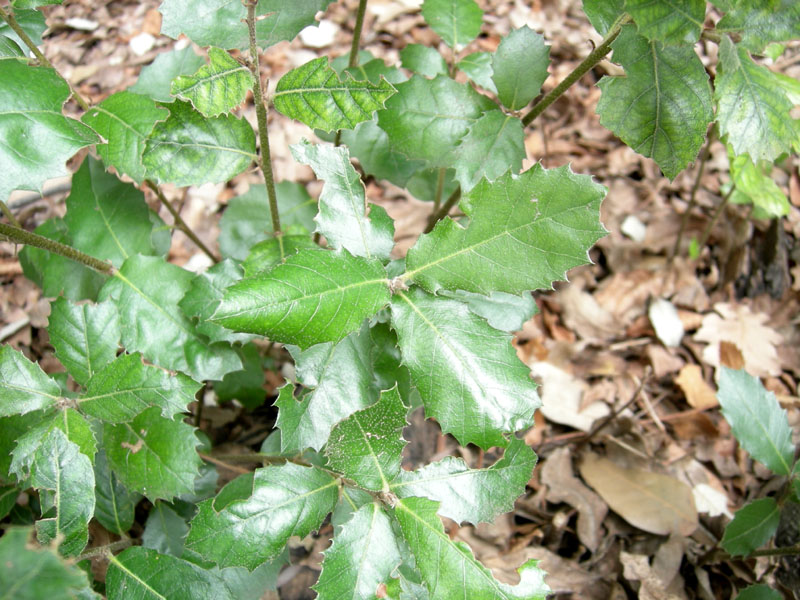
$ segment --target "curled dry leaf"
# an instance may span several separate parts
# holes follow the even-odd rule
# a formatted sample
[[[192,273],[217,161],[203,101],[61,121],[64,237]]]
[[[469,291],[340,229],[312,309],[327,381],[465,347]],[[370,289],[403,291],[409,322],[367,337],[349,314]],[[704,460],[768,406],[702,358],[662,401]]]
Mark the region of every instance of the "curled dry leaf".
[[[683,367],[675,381],[680,387],[684,394],[689,405],[700,410],[715,407],[718,403],[714,389],[703,379],[701,366],[697,365],[691,364]]]
[[[675,533],[686,536],[690,535],[697,527],[698,517],[691,488],[673,477],[637,468],[622,468],[611,461],[593,454],[587,454],[581,462],[579,467],[582,478],[606,501],[610,508],[631,524],[643,530],[660,535]]]
[[[547,362],[536,362],[531,365],[533,375],[540,378],[542,383],[541,392],[542,405],[541,412],[548,420],[573,427],[586,432],[590,430],[596,419],[606,416],[609,412],[609,406],[602,402],[595,402],[583,407],[582,400],[586,385],[571,374]]]

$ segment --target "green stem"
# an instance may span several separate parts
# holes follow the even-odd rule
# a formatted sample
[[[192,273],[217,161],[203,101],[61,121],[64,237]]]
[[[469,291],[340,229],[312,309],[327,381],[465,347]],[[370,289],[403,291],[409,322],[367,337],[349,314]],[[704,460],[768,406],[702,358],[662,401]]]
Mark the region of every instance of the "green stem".
[[[40,235],[12,225],[0,223],[0,235],[4,236],[13,242],[32,246],[46,250],[83,264],[105,275],[113,275],[114,269],[111,264],[79,251],[73,248]]]
[[[57,71],[50,61],[44,55],[17,22],[13,14],[6,11],[0,6],[0,17],[7,22],[9,26],[32,52],[41,65]],[[89,109],[89,103],[85,100],[82,97],[64,77],[59,74],[69,87],[73,97],[85,112]]]
[[[609,31],[602,43],[573,70],[565,79],[533,106],[529,112],[523,117],[522,122],[524,126],[528,126],[535,119],[586,73],[600,62],[611,50],[611,45],[620,33],[622,26],[630,22],[631,18],[626,14],[621,17]]]
[[[255,11],[258,0],[247,0],[247,22],[250,46],[250,60],[249,65],[255,81],[253,87],[254,100],[257,119],[260,144],[259,163],[266,185],[274,236],[282,234],[272,166],[267,123],[267,108],[265,103],[259,65],[259,55],[256,38],[256,18]]]
[[[360,45],[360,41],[365,15],[367,3],[368,0],[360,0],[356,15],[356,19],[348,62],[348,67],[351,68],[358,66],[358,56]],[[337,130],[334,141],[334,145],[338,147],[341,143],[341,130]]]
[[[441,197],[443,192],[446,169],[445,167],[440,167],[438,174],[437,181],[437,186],[434,199],[433,210],[434,214],[438,213],[441,203]]]
[[[199,238],[195,233],[182,218],[179,213],[165,196],[158,186],[152,180],[145,180],[146,185],[156,194],[160,202],[165,206],[172,216],[177,227],[215,263],[218,263],[220,260]]]
[[[446,216],[452,208],[461,198],[461,188],[458,186],[439,209],[440,210],[434,212],[429,219],[428,224],[423,233],[428,233],[433,229],[437,222]]]
[[[22,228],[22,226],[5,202],[0,201],[0,209],[5,216],[12,225],[19,228]]]

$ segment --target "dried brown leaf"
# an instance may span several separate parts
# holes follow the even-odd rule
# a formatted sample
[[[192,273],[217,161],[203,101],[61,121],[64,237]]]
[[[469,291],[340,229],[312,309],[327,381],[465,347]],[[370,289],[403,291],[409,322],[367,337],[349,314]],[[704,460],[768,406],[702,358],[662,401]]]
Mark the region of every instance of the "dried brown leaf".
[[[718,402],[714,389],[704,380],[701,367],[698,365],[691,364],[683,367],[675,381],[680,387],[684,394],[689,405],[702,410],[717,406]]]

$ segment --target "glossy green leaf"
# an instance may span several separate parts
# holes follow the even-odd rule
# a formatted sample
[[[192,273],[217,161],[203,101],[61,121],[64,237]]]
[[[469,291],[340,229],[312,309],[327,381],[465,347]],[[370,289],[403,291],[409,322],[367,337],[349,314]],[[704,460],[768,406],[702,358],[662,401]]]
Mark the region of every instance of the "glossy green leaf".
[[[192,50],[192,46],[190,45],[182,49],[160,53],[151,64],[143,67],[136,83],[128,89],[128,91],[146,96],[159,102],[172,102],[176,99],[171,95],[171,82],[176,78],[182,75],[191,75],[206,62]]]
[[[39,365],[30,361],[19,351],[7,345],[1,345],[0,350],[0,389],[3,393],[3,400],[0,404],[0,416],[21,415],[29,412],[53,407],[59,402],[61,393],[58,384],[42,371]]]
[[[42,439],[41,444],[34,453],[31,468],[31,485],[40,490],[40,501],[42,505],[42,518],[36,524],[39,541],[44,544],[58,539],[60,554],[67,556],[74,556],[81,552],[88,542],[88,524],[93,515],[95,503],[94,488],[94,475],[92,465],[88,457],[81,453],[77,445],[69,441],[66,434],[55,427]]]
[[[312,144],[304,141],[291,146],[292,155],[298,161],[311,166],[318,178],[325,181],[319,200],[319,212],[315,218],[318,232],[324,235],[329,245],[335,249],[346,248],[352,255],[387,260],[394,244],[394,224],[386,215],[382,208],[371,205],[368,210],[364,186],[357,172],[350,162],[348,148],[321,144]]]
[[[248,191],[230,201],[220,221],[220,231],[219,242],[221,254],[226,257],[244,260],[256,243],[266,239],[273,230],[270,213],[269,203],[265,184],[250,185]],[[276,185],[276,193],[282,228],[287,235],[311,232],[314,228],[313,219],[317,212],[317,201],[310,196],[302,184],[291,182],[281,182]]]
[[[625,77],[605,77],[598,83],[603,92],[597,108],[601,124],[609,128],[635,151],[654,160],[666,176],[672,179],[696,157],[705,138],[707,127],[713,116],[708,75],[692,46],[666,46],[638,35],[634,25],[625,25],[612,46],[614,51],[612,60],[625,68]]]
[[[52,419],[53,411],[48,409],[28,412],[23,415],[16,415],[5,417],[0,417],[0,481],[4,484],[16,484],[23,478],[19,478],[12,472],[11,467],[13,456],[12,452],[15,450],[18,440],[24,437],[33,429],[40,425],[43,419],[48,417]]]
[[[152,130],[156,122],[166,119],[169,113],[164,108],[157,106],[152,99],[124,90],[110,96],[84,114],[82,121],[91,127],[105,139],[106,143],[96,145],[98,155],[107,165],[115,167],[118,172],[126,174],[139,184],[145,178],[145,170],[142,160],[146,139]]]
[[[94,470],[95,482],[95,511],[94,516],[102,526],[109,531],[118,535],[125,535],[133,525],[136,505],[141,498],[140,494],[128,490],[118,479],[109,466],[105,451],[102,450],[96,454]]]
[[[37,10],[24,9],[14,10],[14,16],[19,26],[31,39],[39,47],[42,43],[42,35],[47,28],[43,13]],[[21,48],[26,48],[26,45],[18,35],[8,24],[5,20],[0,20],[0,35],[7,37],[17,44]]]
[[[483,178],[494,180],[509,170],[513,173],[518,173],[526,156],[523,128],[521,121],[512,115],[507,115],[499,110],[491,110],[486,112],[472,124],[456,150],[459,160],[455,163],[456,177],[465,193],[470,190]]]
[[[639,34],[651,40],[655,40],[668,44],[693,44],[699,40],[705,18],[706,0],[626,0],[625,8],[637,25]]]
[[[29,543],[31,532],[30,528],[6,527],[0,542],[0,588],[9,599],[20,600],[67,600],[100,598],[92,590],[86,573],[74,564],[63,561],[52,548]]]
[[[784,596],[781,593],[765,584],[754,584],[756,585],[751,585],[739,592],[734,600],[783,600]]]
[[[547,170],[537,164],[517,177],[507,173],[492,183],[482,181],[461,200],[461,208],[469,218],[469,224],[464,226],[448,218],[441,220],[430,234],[422,235],[406,257],[407,270],[403,277],[434,293],[441,288],[452,290],[460,289],[486,295],[495,291],[517,294],[540,288],[549,288],[554,280],[564,279],[568,269],[588,262],[587,250],[606,233],[599,221],[599,206],[606,190],[586,176],[574,174],[568,166]]]
[[[300,250],[269,272],[238,282],[227,290],[212,320],[234,330],[259,334],[278,342],[294,344],[304,348],[319,343],[339,340],[359,327],[364,319],[373,315],[390,300],[385,271],[379,261],[352,256],[345,251],[338,253],[326,250]]]
[[[493,73],[492,66],[493,54],[481,51],[472,53],[466,56],[457,63],[458,68],[462,71],[475,83],[479,86],[488,91],[496,94],[497,90],[492,77]]]
[[[745,49],[736,47],[728,37],[724,36],[720,45],[719,69],[715,82],[715,98],[717,102],[717,120],[721,133],[737,155],[747,153],[754,160],[773,160],[783,153],[791,151],[792,143],[798,135],[790,123],[789,112],[793,106],[774,74],[765,67],[754,63]]]
[[[497,107],[488,98],[479,94],[466,84],[460,84],[446,76],[439,76],[431,80],[415,75],[409,81],[396,85],[398,93],[386,102],[386,109],[378,113],[378,124],[387,134],[392,147],[414,159],[426,160],[431,166],[454,166],[458,159],[458,151],[456,147],[472,126],[486,111]]]
[[[431,295],[414,287],[406,293],[400,292],[392,300],[392,326],[397,331],[403,359],[423,400],[427,416],[436,418],[444,432],[453,434],[462,444],[473,443],[483,448],[508,445],[503,433],[518,431],[531,425],[533,413],[540,403],[527,367],[518,359],[510,341],[510,336],[491,327],[482,319],[476,316],[461,302]]]
[[[17,43],[17,42],[4,35],[0,35],[0,58],[9,57],[24,57],[25,53]]]
[[[172,374],[158,367],[144,364],[140,354],[123,354],[96,374],[89,380],[86,392],[78,401],[81,410],[86,414],[110,423],[121,423],[132,420],[145,409],[152,407],[158,407],[165,418],[170,419],[175,415],[186,410],[187,404],[195,400],[195,395],[201,385],[181,373]]]
[[[400,563],[401,558],[390,519],[378,503],[370,503],[363,506],[345,523],[339,527],[335,534],[331,547],[324,552],[325,556],[318,582],[313,587],[318,595],[319,600],[374,600],[379,584],[389,581],[391,574]]]
[[[400,51],[401,63],[403,67],[423,76],[431,78],[440,75],[448,75],[448,67],[446,62],[442,56],[435,48],[426,46],[421,44],[409,44]]]
[[[536,455],[524,441],[512,438],[501,459],[491,466],[483,469],[470,469],[461,458],[447,457],[438,462],[423,467],[413,472],[401,471],[399,479],[391,484],[391,491],[401,498],[415,496],[428,498],[439,502],[438,513],[459,523],[464,521],[476,524],[480,522],[491,522],[499,515],[513,510],[515,500],[524,492],[537,461]]]
[[[175,495],[194,491],[194,483],[201,461],[195,450],[199,442],[192,427],[182,422],[164,418],[159,407],[151,407],[141,413],[129,422],[104,425],[103,438],[109,464],[122,483],[131,490],[141,493],[153,502],[158,499],[172,499]]]
[[[740,46],[754,52],[760,52],[765,46],[771,42],[795,40],[800,38],[800,5],[793,0],[738,0],[717,24],[716,29],[721,32],[737,34],[741,39]]]
[[[520,584],[512,586],[497,581],[489,571],[475,559],[469,547],[462,542],[455,542],[450,539],[437,515],[437,503],[424,498],[408,498],[399,501],[394,511],[404,537],[416,560],[416,564],[428,589],[431,600],[449,600],[463,595],[468,589],[470,600],[509,600],[513,599],[544,600],[551,589],[544,583],[544,572],[537,567],[538,561],[532,559],[519,567]]]
[[[194,107],[205,116],[213,117],[229,111],[242,103],[248,90],[252,88],[254,79],[248,67],[238,62],[227,51],[211,46],[208,51],[208,64],[203,66],[191,76],[182,75],[173,80],[171,90],[172,95],[191,102]]]
[[[171,115],[164,121],[157,123],[146,143],[143,159],[147,177],[162,183],[172,183],[179,186],[198,185],[203,183],[227,181],[247,168],[256,157],[254,132],[249,122],[229,114],[208,119],[192,108],[190,103],[178,101],[168,106]]]
[[[303,386],[311,391],[298,400],[293,397],[291,385],[282,387],[275,403],[279,410],[276,426],[281,430],[281,450],[299,452],[309,447],[318,450],[325,444],[334,425],[355,412],[372,404],[378,399],[378,392],[373,383],[370,358],[371,342],[366,326],[362,326],[361,331],[352,333],[336,344],[331,343],[319,344],[301,352],[297,349],[292,349],[297,371],[297,376]]]
[[[194,326],[179,308],[179,303],[190,287],[193,274],[159,258],[135,255],[126,260],[121,269],[106,283],[101,292],[101,300],[109,299],[114,302],[119,312],[123,346],[130,352],[140,352],[149,360],[162,367],[186,372],[198,380],[208,379],[217,380],[222,378],[225,373],[241,369],[241,361],[231,347],[225,344],[209,344],[196,330]]]
[[[751,501],[736,512],[732,521],[726,526],[724,536],[720,543],[721,547],[732,556],[746,556],[768,542],[776,532],[780,521],[780,509],[773,497],[766,497]]]
[[[781,408],[774,394],[766,390],[757,378],[742,370],[733,370],[722,366],[717,397],[720,403],[722,411],[740,445],[750,453],[752,457],[765,465],[775,473],[781,475],[790,475],[794,462],[794,446],[792,442],[792,432],[788,423],[786,411]]]
[[[371,119],[375,111],[383,108],[386,100],[395,93],[394,87],[383,78],[376,85],[368,81],[358,81],[347,75],[342,81],[336,72],[328,63],[327,57],[320,57],[290,71],[280,79],[272,98],[275,108],[284,115],[302,122],[310,127],[328,131],[340,129],[351,129],[361,122]]]
[[[548,71],[550,46],[545,45],[543,36],[535,32],[526,26],[512,31],[502,39],[492,59],[492,79],[496,87],[499,98],[504,106],[512,110],[521,110],[539,94],[542,84],[548,76]]]
[[[184,545],[184,540],[189,531],[189,527],[185,519],[177,513],[165,501],[157,501],[149,513],[142,536],[142,546],[163,554],[167,554],[178,557],[182,556]]]
[[[215,507],[224,496],[225,487],[216,498],[199,503],[199,511],[192,521],[186,547],[221,566],[242,566],[251,570],[266,561],[278,555],[291,535],[303,537],[321,525],[322,521],[333,508],[338,496],[338,481],[316,467],[304,467],[291,463],[256,470],[252,482],[252,494],[245,498],[236,498],[229,502]]]
[[[512,332],[521,330],[524,323],[532,317],[537,311],[536,303],[531,295],[526,293],[520,296],[498,292],[493,292],[487,296],[459,290],[454,292],[442,291],[443,295],[465,302],[473,313],[482,317],[493,327],[502,331]]]
[[[111,556],[106,577],[106,592],[109,600],[122,600],[139,599],[146,600],[210,598],[217,600],[236,600],[229,592],[223,579],[215,572],[201,567],[184,560],[143,547],[135,547],[127,549],[117,556]]]
[[[52,302],[48,328],[50,342],[55,349],[55,355],[78,384],[85,385],[92,376],[115,358],[118,350],[120,336],[117,312],[113,304],[109,303],[93,304],[74,304],[62,297]]]
[[[787,215],[790,210],[789,200],[778,185],[769,175],[772,165],[761,160],[756,166],[748,154],[742,154],[730,160],[730,176],[736,187],[730,197],[730,201],[734,203],[752,203],[755,208],[753,218],[774,218]]]
[[[304,249],[318,249],[319,247],[309,235],[290,235],[286,236],[278,236],[258,243],[252,247],[248,256],[242,264],[244,271],[245,277],[253,277],[262,273],[266,273],[289,257]]]
[[[390,484],[401,472],[401,454],[407,442],[402,438],[402,428],[407,425],[406,418],[407,407],[404,406],[396,387],[381,393],[379,401],[373,405],[354,413],[336,425],[331,432],[326,451],[329,467],[341,473],[361,487],[377,491],[389,492]]]
[[[97,135],[87,126],[76,120],[65,117],[62,113],[62,106],[70,94],[69,86],[53,69],[28,66],[24,61],[13,58],[1,58],[0,63],[0,141],[0,172],[4,173],[0,181],[0,200],[5,201],[13,190],[20,189],[39,191],[47,179],[71,174],[64,163],[80,149],[98,141]]]
[[[475,0],[424,0],[422,8],[422,15],[426,22],[445,42],[450,47],[459,50],[475,39],[480,32],[483,13]]]

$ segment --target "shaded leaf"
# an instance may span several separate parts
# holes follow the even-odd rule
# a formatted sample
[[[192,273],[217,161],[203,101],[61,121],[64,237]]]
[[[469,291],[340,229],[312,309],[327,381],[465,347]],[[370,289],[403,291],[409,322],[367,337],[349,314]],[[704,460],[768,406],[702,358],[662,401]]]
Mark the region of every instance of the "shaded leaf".
[[[359,327],[364,319],[376,313],[389,299],[386,274],[379,261],[354,257],[345,251],[338,253],[326,250],[299,250],[269,272],[239,282],[228,288],[212,320],[232,329],[266,336],[274,341],[295,344],[303,348],[326,341],[338,341]]]
[[[409,44],[400,51],[401,63],[403,67],[423,76],[432,78],[440,74],[445,75],[449,74],[447,64],[442,56],[435,48],[426,46],[421,44]]]
[[[739,592],[734,600],[782,600],[783,597],[781,593],[765,584],[754,584],[756,585],[751,585]]]
[[[418,171],[412,175],[405,187],[414,197],[421,201],[434,202],[438,191],[439,175],[441,172],[441,168],[433,168],[429,169],[423,169]],[[459,188],[459,184],[455,179],[455,169],[449,168],[445,168],[444,179],[440,199],[449,198]]]
[[[254,410],[263,404],[266,398],[267,392],[264,387],[265,373],[265,365],[259,349],[255,344],[247,343],[239,351],[244,367],[241,371],[236,371],[229,373],[220,381],[214,382],[214,390],[220,403],[232,400],[238,400],[247,410]]]
[[[510,336],[491,327],[482,319],[472,314],[464,303],[430,295],[417,287],[406,293],[398,292],[391,303],[393,328],[397,331],[403,360],[423,400],[427,416],[436,418],[444,432],[453,434],[461,444],[473,443],[483,448],[508,445],[504,433],[518,431],[531,425],[533,412],[540,404],[529,370],[517,357],[510,343]]]
[[[179,76],[192,74],[205,63],[202,57],[198,56],[190,45],[182,49],[160,53],[151,64],[143,67],[135,84],[127,90],[131,92],[147,96],[156,101],[169,103],[175,100],[171,93],[171,82]]]
[[[639,34],[651,40],[657,40],[667,44],[693,44],[699,40],[705,18],[706,0],[626,0],[625,8],[637,25]]]
[[[182,556],[184,545],[184,540],[189,530],[186,520],[177,513],[165,501],[157,501],[153,506],[148,516],[142,536],[142,546],[151,549],[163,554],[167,554],[178,557]]]
[[[256,470],[252,482],[252,495],[242,498],[239,491],[231,495],[232,499],[224,504],[220,501],[226,494],[225,487],[216,498],[199,503],[199,511],[192,521],[186,547],[221,566],[242,566],[251,570],[280,553],[291,535],[303,537],[318,527],[335,505],[338,494],[337,481],[319,469],[287,463]]]
[[[606,190],[586,176],[573,174],[568,166],[547,170],[538,164],[516,177],[507,173],[492,183],[483,180],[461,200],[461,207],[470,220],[466,228],[450,218],[442,219],[430,234],[422,235],[408,254],[406,260],[407,271],[402,277],[417,283],[429,291],[435,292],[442,288],[452,290],[460,289],[485,295],[497,291],[515,294],[539,288],[549,288],[554,280],[564,279],[566,270],[588,262],[587,250],[606,233],[599,221],[599,204]]]
[[[289,3],[284,0],[259,0],[256,11],[261,18],[257,20],[256,27],[258,45],[265,48],[282,41],[291,41],[307,26],[317,25],[316,14],[324,11],[333,0],[297,0]]]
[[[208,64],[203,66],[193,75],[180,75],[172,81],[171,95],[191,102],[196,109],[207,117],[213,117],[231,110],[242,103],[248,90],[253,87],[254,79],[249,69],[237,61],[226,51],[213,46],[208,49]]]
[[[745,450],[775,473],[781,475],[790,475],[794,462],[794,446],[786,412],[779,404],[774,394],[766,390],[757,378],[742,370],[733,370],[722,366],[719,378],[719,390],[717,396],[721,406],[723,415],[730,425],[734,435]]]
[[[351,129],[360,122],[370,120],[374,112],[383,108],[386,100],[395,93],[395,88],[383,78],[376,84],[366,81],[358,81],[347,75],[343,81],[333,68],[329,66],[327,57],[320,57],[290,71],[280,79],[272,98],[275,108],[284,115],[302,122],[310,127],[328,131],[340,129]]]
[[[17,43],[17,42],[4,35],[0,35],[0,57],[24,57],[25,53]]]
[[[483,13],[474,0],[424,0],[422,8],[422,14],[425,21],[445,42],[450,47],[459,50],[468,44],[478,36],[482,22]]]
[[[31,39],[39,47],[42,43],[42,35],[47,28],[43,13],[37,10],[29,9],[14,9],[14,16],[19,26]],[[0,20],[0,35],[4,36],[11,40],[21,48],[26,48],[26,45],[18,35],[8,24],[5,20]]]
[[[754,52],[760,52],[769,42],[788,41],[800,38],[800,6],[793,0],[772,0],[768,2],[761,0],[740,0],[733,4],[716,26],[717,31],[737,34],[741,37],[740,46]]]
[[[750,502],[737,511],[732,521],[726,526],[723,538],[720,543],[721,547],[732,556],[746,556],[768,542],[777,531],[780,520],[780,509],[774,498],[767,497],[754,500]]]
[[[153,99],[127,91],[122,91],[108,97],[100,103],[91,107],[82,117],[82,121],[91,127],[105,139],[106,143],[96,145],[96,149],[103,162],[116,168],[118,172],[126,174],[139,184],[145,178],[145,169],[142,160],[146,139],[152,130],[156,122],[166,119],[169,113],[163,108],[156,105]]]
[[[604,77],[598,84],[603,93],[597,108],[601,124],[610,129],[635,151],[654,160],[666,176],[672,179],[696,157],[705,138],[707,127],[713,116],[708,76],[699,58],[690,45],[666,46],[638,35],[634,25],[625,25],[612,46],[614,51],[612,59],[625,69],[626,77]]]
[[[95,480],[95,511],[94,516],[107,531],[120,535],[125,535],[133,525],[136,505],[141,498],[140,494],[132,492],[120,482],[109,466],[105,451],[101,450],[96,454],[94,470]]]
[[[472,312],[484,318],[493,327],[502,331],[512,332],[521,330],[524,323],[530,319],[537,311],[537,307],[532,295],[528,293],[518,296],[501,292],[492,292],[487,296],[459,290],[454,292],[444,291],[442,295],[456,299],[466,303]]]
[[[625,0],[583,0],[583,10],[589,20],[595,28],[601,35],[605,36],[619,17],[623,16],[625,9]]]
[[[171,183],[181,186],[227,181],[247,168],[256,157],[254,132],[249,123],[230,114],[209,118],[194,110],[188,102],[177,101],[169,106],[170,114],[165,121],[157,123],[147,140],[143,157],[147,177],[162,183]]]
[[[0,349],[0,387],[3,391],[3,400],[0,404],[0,416],[20,415],[33,411],[50,408],[56,405],[60,399],[60,389],[57,383],[44,373],[39,365],[30,361],[19,351],[7,345],[2,345]]]
[[[462,71],[475,83],[486,90],[496,94],[497,90],[492,77],[493,73],[492,65],[493,55],[488,52],[475,52],[466,56],[457,63],[458,68]]]
[[[523,108],[537,96],[548,74],[549,57],[550,47],[545,45],[543,37],[526,26],[512,31],[502,39],[492,59],[492,79],[496,87],[499,98],[504,106],[512,110],[519,110]]]

